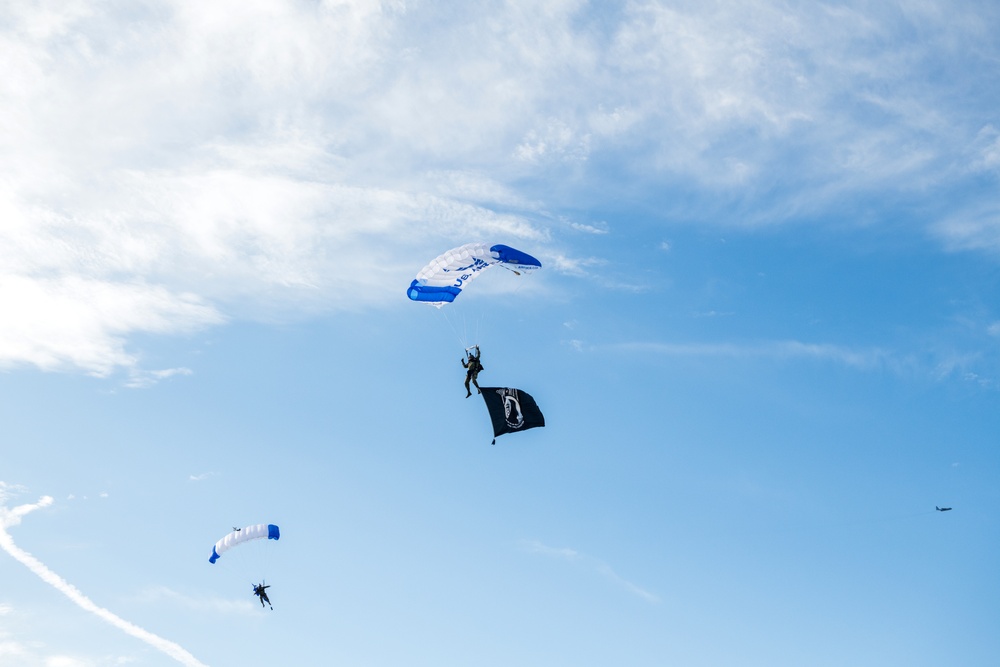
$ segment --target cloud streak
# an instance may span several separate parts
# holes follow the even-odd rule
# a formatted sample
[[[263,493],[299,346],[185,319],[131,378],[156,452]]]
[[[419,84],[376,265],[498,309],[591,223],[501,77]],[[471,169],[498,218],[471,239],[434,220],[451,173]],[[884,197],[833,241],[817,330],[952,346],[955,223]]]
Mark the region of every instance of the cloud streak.
[[[536,540],[523,540],[521,544],[522,548],[529,553],[535,554],[554,559],[578,564],[591,571],[599,574],[630,593],[650,603],[660,603],[660,597],[642,588],[622,577],[609,565],[603,561],[570,548],[557,548],[548,546]]]
[[[45,582],[63,594],[82,609],[93,614],[113,626],[188,667],[205,667],[205,665],[176,643],[167,640],[123,619],[106,609],[94,603],[74,586],[55,573],[31,554],[17,546],[8,532],[8,528],[19,525],[23,517],[34,511],[52,505],[53,499],[49,496],[43,496],[35,503],[18,505],[12,508],[0,507],[0,548]],[[5,501],[10,493],[5,490],[11,487],[1,486],[0,491],[0,501]]]

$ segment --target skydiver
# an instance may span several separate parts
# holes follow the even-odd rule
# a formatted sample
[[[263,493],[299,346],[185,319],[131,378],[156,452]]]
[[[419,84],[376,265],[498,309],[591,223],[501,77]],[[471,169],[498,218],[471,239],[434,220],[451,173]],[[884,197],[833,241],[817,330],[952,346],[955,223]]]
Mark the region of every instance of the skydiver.
[[[263,583],[260,585],[253,585],[254,595],[259,597],[263,608],[265,601],[272,611],[273,609],[269,599],[264,589],[271,587],[268,585],[264,585]]]
[[[462,366],[468,369],[464,385],[467,390],[467,397],[471,396],[470,381],[477,387],[477,393],[481,393],[477,380],[478,374],[485,369],[481,363],[480,358],[481,354],[478,345],[475,348],[475,354],[470,354],[467,349],[467,359],[461,359]]]
[[[944,507],[944,508],[936,506],[936,510],[941,512],[950,511],[953,509],[950,507]]]
[[[236,532],[240,532],[241,530],[242,529],[234,526],[233,529]]]

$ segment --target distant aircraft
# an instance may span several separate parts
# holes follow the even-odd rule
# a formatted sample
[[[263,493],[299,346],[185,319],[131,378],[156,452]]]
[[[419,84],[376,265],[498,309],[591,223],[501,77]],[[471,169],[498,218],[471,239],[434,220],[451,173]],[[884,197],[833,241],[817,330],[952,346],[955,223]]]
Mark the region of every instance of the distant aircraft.
[[[241,528],[235,527],[234,525],[233,530],[234,531],[238,532],[241,531]]]
[[[936,510],[941,512],[950,511],[953,509],[950,507],[944,507],[944,508],[936,506]]]

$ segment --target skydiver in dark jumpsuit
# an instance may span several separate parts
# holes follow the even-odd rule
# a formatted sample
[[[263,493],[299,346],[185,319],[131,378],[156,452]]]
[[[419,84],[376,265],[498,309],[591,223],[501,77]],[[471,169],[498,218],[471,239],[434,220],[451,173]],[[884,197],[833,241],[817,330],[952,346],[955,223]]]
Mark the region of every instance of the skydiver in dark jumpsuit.
[[[481,393],[477,380],[478,374],[485,369],[481,363],[480,358],[481,354],[478,346],[475,346],[475,355],[467,353],[468,360],[462,358],[461,362],[463,367],[468,369],[464,385],[467,390],[467,397],[471,396],[470,381],[477,389],[477,393]]]
[[[262,585],[254,585],[254,595],[259,597],[263,608],[265,602],[273,610],[269,599],[264,589],[271,587],[268,585]]]

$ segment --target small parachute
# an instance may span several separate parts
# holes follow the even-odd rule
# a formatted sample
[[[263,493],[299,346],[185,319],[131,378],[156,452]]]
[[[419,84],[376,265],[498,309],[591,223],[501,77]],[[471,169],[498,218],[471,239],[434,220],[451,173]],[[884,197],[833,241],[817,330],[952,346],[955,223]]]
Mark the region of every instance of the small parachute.
[[[262,539],[279,540],[280,534],[278,526],[273,524],[256,524],[232,531],[217,542],[214,547],[209,562],[213,564],[228,550],[236,546],[250,541]]]
[[[407,291],[408,297],[412,300],[429,304],[439,308],[445,304],[453,302],[468,284],[491,266],[501,265],[519,275],[521,271],[531,271],[541,267],[541,263],[535,258],[521,251],[502,244],[488,246],[484,243],[470,243],[445,252],[436,258],[419,271]]]

